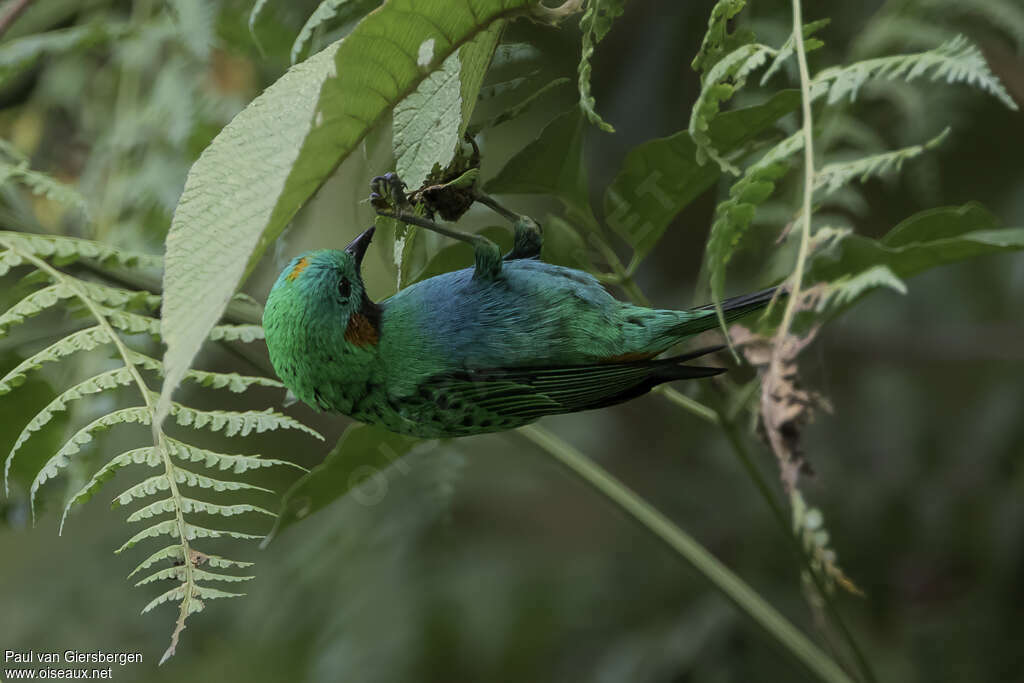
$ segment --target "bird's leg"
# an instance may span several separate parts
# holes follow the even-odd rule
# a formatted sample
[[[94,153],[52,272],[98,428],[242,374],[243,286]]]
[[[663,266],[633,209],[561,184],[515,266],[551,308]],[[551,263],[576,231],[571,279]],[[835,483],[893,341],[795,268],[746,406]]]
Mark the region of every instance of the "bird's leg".
[[[372,179],[370,200],[377,214],[432,231],[450,238],[466,242],[474,246],[475,270],[474,277],[493,279],[501,272],[501,252],[496,244],[484,236],[452,229],[441,225],[430,219],[414,214],[410,203],[404,192],[404,184],[395,173],[390,173]]]
[[[514,238],[512,250],[504,256],[504,260],[540,257],[543,240],[543,232],[540,224],[528,216],[517,214],[507,209],[491,196],[474,189],[473,194],[475,200],[487,206],[513,224],[514,230]]]

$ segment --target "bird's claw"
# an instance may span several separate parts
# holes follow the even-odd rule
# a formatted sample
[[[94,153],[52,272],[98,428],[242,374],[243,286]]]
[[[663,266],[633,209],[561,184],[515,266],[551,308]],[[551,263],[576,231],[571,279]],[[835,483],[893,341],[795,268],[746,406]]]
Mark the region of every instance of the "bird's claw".
[[[408,205],[408,200],[404,191],[406,184],[393,172],[389,172],[381,176],[374,177],[370,183],[370,202],[375,209],[380,210],[399,209]]]

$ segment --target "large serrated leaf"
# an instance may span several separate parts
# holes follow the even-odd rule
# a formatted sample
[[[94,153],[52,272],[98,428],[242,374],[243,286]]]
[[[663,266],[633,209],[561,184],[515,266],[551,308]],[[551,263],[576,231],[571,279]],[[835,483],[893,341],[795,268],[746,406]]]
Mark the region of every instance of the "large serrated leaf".
[[[698,163],[697,149],[687,130],[672,135],[642,143],[629,152],[619,173],[606,190],[604,200],[605,222],[641,256],[646,255],[657,242],[673,217],[697,197],[714,185],[720,176],[718,165]],[[770,128],[781,118],[797,108],[800,102],[799,91],[791,90],[778,93],[763,104],[728,112],[717,117],[712,122],[706,134],[721,154],[728,154]]]
[[[435,165],[447,166],[453,157],[460,139],[459,134],[462,104],[459,52],[449,56],[438,70],[434,71],[413,93],[399,103],[394,109],[393,134],[396,168],[399,175],[411,188],[419,188]]]
[[[158,425],[170,410],[170,398],[210,329],[220,318],[239,283],[300,207],[379,122],[453,52],[497,21],[519,14],[536,0],[393,0],[369,15],[343,40],[299,64],[257,98],[221,132],[190,171],[168,235],[164,277],[163,333],[167,348],[164,360],[166,378],[157,411]],[[432,58],[421,64],[421,49],[432,40]]]
[[[563,201],[573,218],[589,227],[593,228],[597,225],[590,206],[587,173],[583,158],[583,139],[586,120],[580,109],[573,109],[557,117],[546,126],[537,138],[509,160],[497,175],[485,184],[486,191],[498,194],[536,194],[553,195]]]

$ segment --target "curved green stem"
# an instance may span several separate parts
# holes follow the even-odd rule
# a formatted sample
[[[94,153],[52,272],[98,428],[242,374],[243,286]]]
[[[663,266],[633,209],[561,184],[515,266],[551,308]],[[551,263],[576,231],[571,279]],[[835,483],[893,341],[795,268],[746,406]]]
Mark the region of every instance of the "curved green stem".
[[[527,426],[517,430],[615,504],[689,563],[748,616],[813,675],[824,681],[850,683],[851,679],[833,660],[735,574],[720,562],[696,541],[630,489],[571,446],[541,427]]]

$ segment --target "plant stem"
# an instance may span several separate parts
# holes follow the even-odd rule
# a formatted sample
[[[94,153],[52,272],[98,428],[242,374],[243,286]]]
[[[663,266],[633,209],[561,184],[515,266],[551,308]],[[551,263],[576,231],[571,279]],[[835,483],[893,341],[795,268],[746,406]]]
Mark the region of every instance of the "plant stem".
[[[698,417],[714,424],[722,426],[719,414],[712,409],[702,403],[683,394],[677,390],[662,384],[654,390],[663,396],[671,402]]]
[[[540,426],[526,426],[517,430],[619,507],[643,527],[661,540],[697,570],[811,673],[821,680],[849,683],[851,679],[834,661],[736,575],[675,524],[627,487],[571,446]]]
[[[799,70],[802,107],[802,127],[804,159],[804,182],[800,245],[794,270],[791,278],[789,295],[780,326],[777,332],[769,372],[778,373],[780,369],[780,358],[777,351],[782,345],[788,335],[799,300],[805,266],[809,251],[814,183],[815,174],[813,144],[813,122],[811,108],[810,79],[804,45],[801,0],[792,0],[793,24],[793,34]]]

